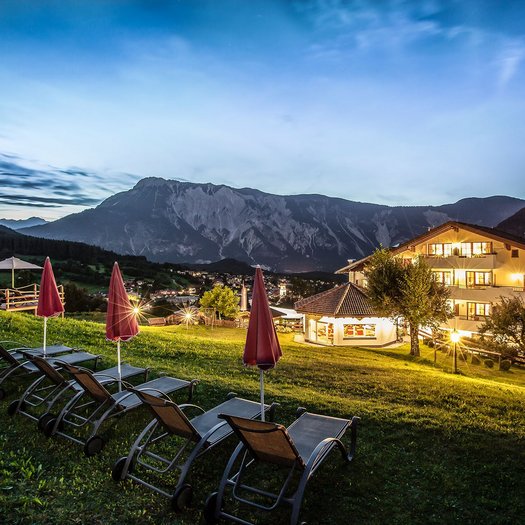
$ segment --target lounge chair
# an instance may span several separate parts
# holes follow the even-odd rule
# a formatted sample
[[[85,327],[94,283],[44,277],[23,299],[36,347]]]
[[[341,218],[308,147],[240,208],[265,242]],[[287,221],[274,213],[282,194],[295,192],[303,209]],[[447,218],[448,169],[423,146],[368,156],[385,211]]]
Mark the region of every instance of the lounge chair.
[[[142,402],[136,393],[125,390],[111,394],[107,389],[109,385],[101,383],[89,369],[64,364],[64,368],[81,387],[82,389],[67,402],[60,412],[57,417],[49,419],[43,427],[43,431],[46,436],[58,435],[82,446],[86,456],[92,456],[97,454],[105,447],[106,440],[98,432],[103,423],[109,420],[114,420],[141,406]],[[162,397],[184,389],[188,389],[188,400],[191,400],[197,380],[188,381],[170,377],[161,377],[136,386],[135,390],[146,391],[154,396]],[[88,435],[85,439],[65,430],[78,431],[86,427],[90,428]]]
[[[210,495],[206,501],[204,517],[207,524],[216,523],[222,518],[247,525],[252,523],[234,515],[223,510],[226,487],[231,487],[233,499],[242,504],[264,511],[272,511],[285,502],[292,507],[290,524],[297,525],[304,492],[308,481],[333,448],[338,447],[345,462],[351,462],[355,453],[357,426],[360,418],[354,417],[350,420],[309,413],[304,409],[298,409],[299,417],[287,428],[279,424],[252,420],[224,414],[219,417],[226,420],[241,442],[232,455],[223,474],[218,491]],[[288,473],[278,493],[273,493],[254,486],[247,485],[243,478],[249,468],[252,473],[259,465],[264,463],[287,469]],[[351,429],[350,450],[348,453],[342,439],[347,429]],[[290,490],[295,472],[300,475],[295,491]],[[239,457],[241,462],[235,474],[231,474]]]
[[[15,341],[0,341],[0,349],[4,350],[8,352],[17,359],[23,359],[23,353],[28,353],[32,355],[43,356],[43,347],[39,347],[33,348],[25,346]],[[54,357],[61,354],[71,353],[78,350],[74,348],[62,345],[52,345],[46,347],[46,357]],[[3,352],[0,356],[0,360],[4,366],[9,366],[4,357]]]
[[[155,418],[147,424],[134,443],[128,455],[117,460],[113,468],[112,476],[115,481],[121,481],[128,478],[170,499],[173,510],[180,511],[191,501],[193,489],[186,479],[195,460],[221,443],[234,433],[225,421],[218,418],[219,414],[224,413],[240,416],[250,419],[261,416],[261,403],[238,398],[232,393],[225,402],[207,411],[195,405],[186,404],[178,405],[168,399],[162,399],[144,391],[130,389],[151,411]],[[175,470],[179,472],[178,481],[173,491],[169,492],[140,478],[136,471],[138,467],[161,476]],[[157,446],[174,437],[178,437],[184,440],[176,450],[171,458],[160,456]],[[201,413],[190,420],[184,412],[195,408]],[[275,406],[265,405],[265,411],[269,411],[272,419]]]
[[[0,400],[4,399],[7,393],[4,387],[7,380],[12,377],[21,376],[30,376],[40,372],[39,368],[28,360],[28,356],[19,351],[11,352],[0,346],[0,358],[6,363],[6,367],[2,368],[0,372]],[[56,368],[61,367],[63,363],[72,364],[82,364],[90,361],[94,361],[94,369],[96,369],[100,355],[96,355],[86,352],[76,351],[69,354],[63,354],[51,358],[45,357],[51,365]],[[27,352],[31,352],[31,348]]]
[[[52,411],[59,403],[63,403],[69,398],[83,389],[75,380],[66,378],[59,370],[51,365],[49,361],[41,357],[26,354],[30,362],[34,364],[43,375],[36,379],[25,391],[21,397],[10,404],[7,411],[9,415],[20,414],[32,420],[37,421],[39,429],[43,430],[48,420],[55,418]],[[142,375],[146,382],[149,369],[136,367],[126,364],[121,364],[121,377],[123,381]],[[114,382],[118,379],[118,366],[94,372],[94,377],[103,384]],[[41,408],[45,406],[43,414]]]

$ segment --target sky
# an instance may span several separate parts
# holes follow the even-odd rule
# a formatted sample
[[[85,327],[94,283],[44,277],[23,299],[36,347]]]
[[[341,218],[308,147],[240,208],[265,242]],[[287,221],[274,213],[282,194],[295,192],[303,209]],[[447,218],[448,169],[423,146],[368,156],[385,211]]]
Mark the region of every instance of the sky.
[[[93,206],[114,193],[131,188],[140,178],[151,176],[252,188],[276,194],[319,193],[348,199],[393,205],[442,204],[470,196],[509,195],[525,199],[525,2],[508,0],[393,1],[379,0],[1,0],[0,13],[0,217],[22,218],[34,215],[52,219]]]

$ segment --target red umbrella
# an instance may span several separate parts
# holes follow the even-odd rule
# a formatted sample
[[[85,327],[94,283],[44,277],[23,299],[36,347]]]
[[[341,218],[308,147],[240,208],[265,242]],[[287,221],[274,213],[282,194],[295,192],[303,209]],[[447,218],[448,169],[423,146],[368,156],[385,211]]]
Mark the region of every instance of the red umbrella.
[[[125,289],[121,273],[117,262],[115,262],[112,272],[109,289],[108,298],[108,304],[106,320],[106,336],[108,340],[117,342],[118,367],[119,383],[120,389],[121,371],[120,342],[129,340],[139,333],[139,328],[136,316],[136,312],[131,303]]]
[[[261,269],[257,266],[254,282],[249,324],[243,358],[244,364],[248,366],[258,366],[260,370],[261,417],[264,421],[264,371],[273,368],[282,354],[274,323],[272,317],[265,288]]]
[[[47,318],[55,316],[64,312],[64,307],[56,283],[49,257],[47,257],[45,261],[44,268],[42,274],[37,307],[37,315],[44,318],[44,328],[43,351],[44,358],[46,355],[47,323]]]

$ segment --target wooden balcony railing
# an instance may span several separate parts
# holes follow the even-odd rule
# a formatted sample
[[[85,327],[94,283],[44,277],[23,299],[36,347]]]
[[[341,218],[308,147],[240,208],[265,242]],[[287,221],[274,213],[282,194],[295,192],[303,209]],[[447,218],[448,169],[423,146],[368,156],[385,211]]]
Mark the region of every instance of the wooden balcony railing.
[[[28,311],[33,310],[36,315],[39,295],[39,287],[37,284],[33,284],[19,288],[8,288],[0,290],[0,294],[3,298],[4,302],[0,306],[1,309],[7,311]],[[64,290],[62,285],[58,285],[58,289],[61,301],[65,304]]]

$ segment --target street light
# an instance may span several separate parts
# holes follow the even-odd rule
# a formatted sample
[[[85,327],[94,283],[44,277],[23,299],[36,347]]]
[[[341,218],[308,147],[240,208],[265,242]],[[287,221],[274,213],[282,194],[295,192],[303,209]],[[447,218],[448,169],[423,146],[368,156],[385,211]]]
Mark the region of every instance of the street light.
[[[453,353],[454,369],[454,373],[457,374],[458,373],[457,366],[457,344],[460,340],[460,334],[455,331],[451,333],[450,338],[450,339],[454,346],[453,347]]]

